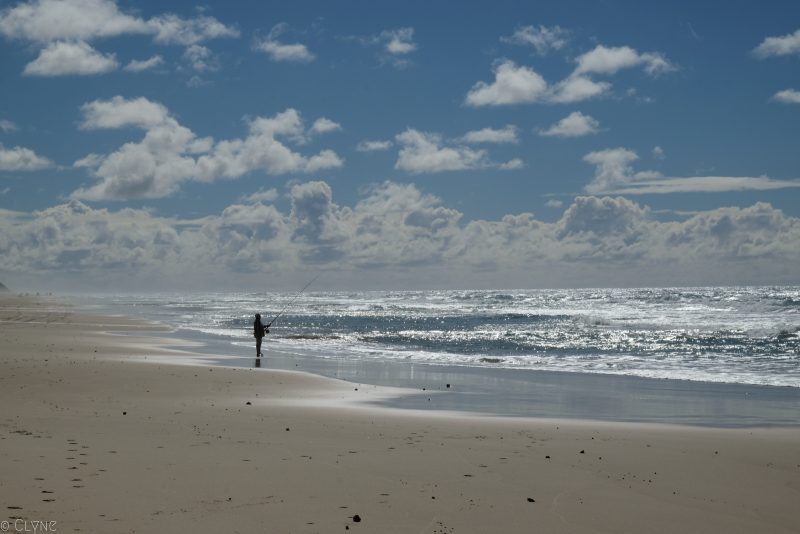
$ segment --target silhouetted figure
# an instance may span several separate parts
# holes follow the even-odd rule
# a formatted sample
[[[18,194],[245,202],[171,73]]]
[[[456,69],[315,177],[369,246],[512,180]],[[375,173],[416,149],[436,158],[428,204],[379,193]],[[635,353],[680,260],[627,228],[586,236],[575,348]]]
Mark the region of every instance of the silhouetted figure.
[[[262,340],[265,335],[269,332],[268,328],[262,324],[260,314],[256,314],[254,324],[254,336],[256,340],[256,346],[257,358],[262,356],[261,349]]]

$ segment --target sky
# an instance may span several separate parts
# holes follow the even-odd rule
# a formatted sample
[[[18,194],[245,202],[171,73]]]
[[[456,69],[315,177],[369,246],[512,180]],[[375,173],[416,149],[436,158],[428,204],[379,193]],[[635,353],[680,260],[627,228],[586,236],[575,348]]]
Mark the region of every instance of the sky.
[[[800,280],[800,3],[790,1],[404,2],[160,2],[137,0],[33,0],[0,4],[0,280],[13,289],[47,291],[283,290],[297,287],[319,274],[319,289],[514,288],[799,284]]]

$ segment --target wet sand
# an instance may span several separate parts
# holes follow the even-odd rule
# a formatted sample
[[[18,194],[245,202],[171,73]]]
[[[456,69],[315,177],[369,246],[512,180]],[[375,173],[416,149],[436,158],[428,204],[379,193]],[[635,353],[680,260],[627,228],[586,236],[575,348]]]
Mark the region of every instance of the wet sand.
[[[402,392],[388,388],[364,386],[297,372],[162,364],[149,361],[169,351],[159,347],[159,330],[128,318],[83,315],[60,303],[0,297],[0,451],[0,516],[12,530],[39,521],[55,521],[59,532],[547,532],[800,532],[800,428],[714,428],[546,419],[483,417],[444,412],[394,409],[389,401]],[[107,331],[126,331],[129,335],[112,335]]]

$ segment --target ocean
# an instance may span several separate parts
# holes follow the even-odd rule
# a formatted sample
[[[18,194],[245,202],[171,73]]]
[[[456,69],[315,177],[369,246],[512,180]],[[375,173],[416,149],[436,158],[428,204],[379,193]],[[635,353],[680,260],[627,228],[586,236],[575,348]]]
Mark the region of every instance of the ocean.
[[[332,360],[341,365],[412,363],[417,367],[444,366],[471,369],[506,369],[521,373],[531,370],[766,386],[800,387],[800,287],[710,287],[706,288],[573,289],[554,290],[488,290],[323,292],[205,293],[81,297],[84,305],[158,321],[175,328],[175,334],[214,348],[205,352],[232,356],[217,363],[237,365],[254,355],[253,314],[260,312],[265,324],[285,309],[272,326],[262,348],[268,357],[271,352],[322,362]]]

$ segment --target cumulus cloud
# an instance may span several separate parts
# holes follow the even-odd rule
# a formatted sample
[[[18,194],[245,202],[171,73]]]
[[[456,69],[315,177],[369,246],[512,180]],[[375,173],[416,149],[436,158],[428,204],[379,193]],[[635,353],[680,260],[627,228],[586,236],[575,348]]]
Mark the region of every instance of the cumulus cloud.
[[[478,130],[468,132],[461,138],[464,142],[473,144],[488,143],[499,144],[508,143],[515,144],[519,143],[518,132],[518,128],[513,125],[506,125],[505,127],[498,129],[488,127]]]
[[[0,34],[10,39],[17,39],[34,43],[42,47],[37,59],[27,65],[23,74],[31,75],[54,76],[71,74],[84,75],[99,74],[114,70],[119,66],[112,54],[102,54],[90,46],[89,42],[96,39],[138,34],[151,36],[156,43],[192,46],[210,39],[239,36],[239,31],[235,28],[224,24],[212,17],[202,15],[191,18],[183,18],[173,14],[166,14],[147,19],[121,11],[114,0],[31,0],[0,11]],[[136,71],[154,67],[152,57],[150,62],[131,62],[125,70]]]
[[[465,98],[465,104],[476,107],[481,106],[494,106],[527,103],[574,103],[601,96],[609,92],[612,86],[609,82],[593,80],[593,75],[612,75],[623,69],[642,67],[648,75],[654,76],[677,69],[663,54],[653,52],[641,53],[630,47],[607,47],[600,45],[576,58],[576,67],[568,76],[556,83],[550,84],[540,75],[529,67],[518,66],[511,60],[502,60],[494,66],[495,81],[491,83],[480,81],[473,85]]]
[[[557,209],[563,207],[563,201],[555,199],[550,199],[545,202],[545,206],[549,208]]]
[[[417,46],[413,39],[414,37],[414,29],[410,27],[382,31],[377,40],[382,43],[386,52],[395,56],[408,54],[416,50]]]
[[[596,166],[594,179],[586,187],[586,192],[593,193],[608,192],[613,191],[619,186],[632,181],[633,173],[631,163],[637,160],[639,156],[633,151],[622,147],[590,152],[584,156],[583,160]]]
[[[782,36],[774,37],[767,37],[753,50],[753,54],[758,58],[764,59],[770,57],[782,56],[800,53],[800,28],[793,33]]]
[[[113,54],[104,55],[93,48],[85,42],[78,41],[76,42],[53,42],[43,49],[34,61],[26,65],[22,74],[32,76],[92,75],[105,73],[117,69],[119,65]]]
[[[517,29],[511,36],[505,37],[501,37],[501,41],[514,44],[533,46],[538,55],[545,55],[552,50],[560,50],[565,47],[569,39],[570,32],[558,26],[548,27],[542,25],[536,26],[529,25]]]
[[[340,124],[325,117],[321,117],[314,122],[310,130],[311,134],[321,134],[328,133],[341,130],[342,128]]]
[[[517,66],[513,61],[507,60],[497,64],[494,69],[495,79],[491,84],[479,80],[470,90],[465,99],[466,104],[473,107],[506,105],[541,101],[546,97],[548,85],[543,77],[530,68],[523,66]]]
[[[384,286],[390,281],[417,288],[423,280],[443,285],[481,285],[494,288],[499,278],[518,285],[531,285],[536,275],[536,285],[637,284],[708,283],[707,272],[712,272],[717,283],[797,283],[800,261],[800,221],[765,203],[698,212],[682,220],[662,222],[654,218],[649,207],[621,197],[578,196],[555,223],[537,220],[531,213],[510,214],[494,220],[463,220],[463,214],[411,184],[382,183],[365,190],[359,200],[350,206],[340,205],[327,182],[294,183],[287,189],[291,207],[286,212],[269,203],[278,193],[263,189],[247,199],[201,219],[165,219],[145,210],[122,209],[117,211],[92,208],[76,200],[33,213],[0,211],[0,222],[7,231],[0,235],[0,272],[18,277],[39,276],[42,281],[72,274],[89,287],[126,287],[138,278],[141,287],[152,287],[154,279],[170,287],[194,282],[201,287],[224,280],[236,280],[246,288],[269,272],[273,283],[306,269],[322,270],[345,285],[361,287],[368,281]],[[560,209],[558,200],[547,204]]]
[[[84,41],[130,34],[143,34],[152,35],[155,41],[162,44],[177,44],[187,46],[211,39],[240,36],[236,28],[224,24],[212,17],[202,15],[191,18],[183,18],[173,14],[164,14],[146,20],[134,15],[122,12],[114,0],[31,0],[0,11],[0,31],[5,37],[43,43],[65,40],[72,41]]]
[[[588,193],[599,194],[626,194],[630,195],[738,191],[749,190],[768,190],[800,187],[800,180],[779,180],[766,177],[716,176],[674,177],[664,177],[659,172],[647,170],[634,173],[632,163],[639,159],[634,151],[622,147],[591,152],[583,157],[584,161],[595,165],[595,177],[585,188]]]
[[[158,67],[164,64],[163,56],[157,55],[145,60],[132,60],[122,69],[129,72],[140,72]]]
[[[79,128],[86,129],[112,129],[133,126],[146,129],[164,123],[169,117],[169,113],[166,107],[159,103],[151,101],[143,97],[131,99],[126,99],[121,96],[116,96],[108,100],[96,100],[85,104],[80,108],[84,118]]]
[[[599,130],[599,121],[588,115],[585,115],[580,112],[576,111],[552,125],[548,129],[540,131],[539,134],[543,136],[551,136],[567,138],[570,137],[578,137],[597,133]]]
[[[306,130],[299,112],[289,109],[272,117],[258,117],[250,121],[248,137],[240,139],[214,141],[211,137],[201,138],[177,121],[164,106],[142,97],[128,100],[118,96],[106,101],[98,100],[85,104],[82,108],[84,120],[80,127],[87,129],[135,127],[146,131],[141,142],[129,142],[106,156],[91,155],[78,162],[89,168],[94,167],[93,174],[98,180],[98,184],[72,192],[72,198],[95,200],[124,200],[134,198],[158,198],[172,195],[186,181],[209,182],[224,178],[234,179],[254,171],[260,171],[272,175],[316,172],[320,170],[342,167],[344,161],[332,150],[323,150],[316,154],[305,156],[291,149],[286,143],[303,143]]]
[[[652,150],[652,154],[653,158],[658,160],[662,160],[666,158],[665,152],[662,147],[658,146],[655,146]]]
[[[393,146],[393,142],[389,140],[362,140],[356,145],[356,151],[363,152],[384,151],[389,149]]]
[[[795,90],[791,89],[787,89],[778,92],[772,97],[775,101],[787,104],[800,104],[800,91]]]
[[[254,44],[255,49],[268,55],[272,61],[281,62],[292,62],[307,63],[315,60],[316,56],[308,49],[306,45],[299,43],[286,43],[280,42],[280,37],[291,29],[287,23],[279,23],[273,27],[266,38],[256,40]]]
[[[640,53],[628,46],[616,47],[607,47],[599,44],[592,50],[576,58],[577,65],[574,74],[578,75],[585,74],[595,74],[612,75],[623,69],[642,66],[648,74],[655,75],[676,69],[661,53]]]
[[[559,82],[552,87],[549,94],[549,101],[555,103],[567,104],[580,102],[601,96],[609,92],[611,88],[611,84],[607,82],[598,82],[585,76],[580,76],[572,75]]]
[[[395,137],[401,148],[394,168],[416,174],[421,173],[435,173],[447,171],[465,170],[479,168],[487,165],[487,153],[483,150],[475,150],[462,146],[442,146],[442,137],[436,134],[422,132],[410,128]]]
[[[38,155],[34,151],[27,148],[16,146],[12,148],[6,148],[0,142],[0,171],[34,171],[48,168],[53,166],[53,163],[48,159]]]
[[[140,18],[120,12],[115,1],[105,0],[31,0],[0,11],[0,32],[7,37],[43,43],[60,40],[90,40],[96,38],[150,32],[147,22]]]

